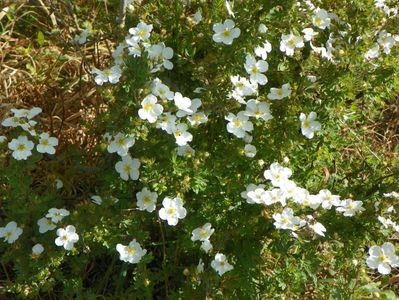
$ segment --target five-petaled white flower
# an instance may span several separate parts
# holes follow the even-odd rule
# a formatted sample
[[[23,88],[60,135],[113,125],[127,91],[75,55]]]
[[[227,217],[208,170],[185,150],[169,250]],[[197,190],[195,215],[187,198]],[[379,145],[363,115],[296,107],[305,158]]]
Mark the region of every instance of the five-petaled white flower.
[[[265,179],[270,180],[271,180],[273,186],[278,187],[280,187],[284,185],[288,180],[291,177],[292,173],[291,169],[282,166],[277,162],[271,164],[268,170],[265,170],[264,175]]]
[[[228,132],[233,134],[237,137],[240,138],[244,138],[246,132],[249,132],[253,130],[253,125],[251,121],[249,121],[249,117],[248,117],[243,110],[236,115],[229,113],[229,115],[225,117],[225,119],[230,122],[227,124],[227,130]]]
[[[61,221],[65,216],[69,216],[70,214],[70,212],[68,210],[61,208],[62,209],[52,208],[48,210],[48,212],[45,217],[48,218],[50,218],[53,223],[57,223]]]
[[[291,33],[287,35],[282,35],[280,43],[280,49],[281,51],[286,53],[287,56],[293,56],[295,48],[300,48],[304,47],[304,43],[302,37],[295,35]]]
[[[269,100],[280,100],[291,95],[291,87],[289,83],[285,83],[287,84],[283,84],[281,88],[272,88],[271,87],[270,92],[267,96]]]
[[[147,49],[149,59],[156,63],[155,67],[150,71],[153,73],[159,71],[162,66],[166,69],[168,70],[172,70],[173,68],[173,64],[170,60],[173,56],[174,53],[172,48],[168,47],[166,47],[164,43],[159,43],[155,45],[153,45]]]
[[[264,60],[266,60],[268,55],[268,53],[270,53],[272,49],[270,42],[266,41],[265,41],[262,46],[257,46],[254,50],[254,51],[256,55]]]
[[[111,153],[118,152],[116,153],[122,157],[127,155],[128,153],[129,148],[133,146],[135,142],[135,138],[132,136],[126,135],[122,133],[118,133],[110,143],[107,148],[108,152]]]
[[[26,160],[29,156],[33,155],[31,151],[34,147],[34,143],[31,141],[25,136],[18,136],[18,138],[16,139],[12,139],[12,141],[8,143],[8,148],[13,151],[12,156],[17,160]]]
[[[186,97],[183,96],[180,92],[176,92],[174,95],[174,102],[177,107],[178,107],[179,111],[184,112],[187,114],[192,114],[193,112],[193,110],[191,108],[192,104],[192,100],[190,98]],[[181,112],[180,114],[181,115],[177,117],[182,117],[184,116]]]
[[[352,217],[353,216],[358,212],[360,212],[366,210],[362,207],[363,203],[362,201],[354,201],[350,199],[344,199],[346,200],[342,200],[340,205],[336,210],[343,213],[344,216]]]
[[[193,138],[192,134],[187,131],[187,125],[183,123],[179,123],[181,124],[177,124],[173,129],[173,133],[176,140],[176,144],[180,146],[184,146],[185,145],[189,142],[191,142]]]
[[[157,99],[154,95],[150,94],[143,99],[141,103],[142,107],[138,112],[139,117],[144,120],[148,120],[151,123],[155,123],[157,120],[158,116],[162,114],[163,110],[163,109],[162,105],[158,104],[157,103]]]
[[[273,118],[270,112],[270,105],[267,103],[258,101],[258,100],[251,99],[250,101],[249,99],[246,105],[245,115],[252,117],[254,117],[257,119],[261,119],[265,121],[267,121]]]
[[[137,239],[133,239],[129,244],[129,245],[125,246],[121,244],[117,244],[116,249],[119,252],[120,256],[120,260],[125,262],[132,263],[130,264],[138,263],[147,252],[147,250],[142,248],[140,244],[135,240]]]
[[[327,11],[323,9],[318,8],[314,10],[314,15],[312,18],[312,22],[314,26],[324,30],[324,29],[329,27],[331,22],[331,19]]]
[[[170,90],[168,86],[162,83],[163,82],[159,79],[157,78],[153,81],[152,86],[152,94],[162,99],[173,100],[174,98],[174,93],[171,91]]]
[[[102,85],[107,82],[114,84],[118,83],[120,78],[122,74],[122,70],[121,69],[117,64],[109,69],[104,69],[106,70],[102,71],[96,68],[93,68],[91,73],[96,75],[95,77],[95,81],[97,85]]]
[[[156,127],[159,128],[160,128],[165,131],[169,134],[173,134],[173,130],[175,129],[176,123],[176,116],[170,113],[171,112],[167,112],[163,114],[162,114],[158,120]]]
[[[321,190],[320,189],[318,196],[319,196],[321,201],[321,205],[323,209],[331,209],[332,206],[340,206],[341,203],[340,196],[336,195],[333,195],[329,190],[325,189]]]
[[[261,85],[265,85],[268,81],[266,76],[261,73],[265,73],[268,69],[268,64],[266,61],[262,60],[257,60],[254,56],[247,54],[246,59],[244,66],[246,70],[246,71],[250,76],[250,80],[257,83]]]
[[[288,229],[293,231],[297,230],[307,224],[305,220],[301,220],[298,216],[294,216],[293,210],[291,208],[285,207],[281,214],[277,213],[273,214],[273,219],[275,220],[274,225],[277,229]]]
[[[55,146],[59,145],[58,144],[58,139],[54,137],[50,137],[48,133],[42,133],[40,136],[39,144],[36,147],[36,148],[39,153],[43,153],[54,154],[55,152]]]
[[[120,161],[115,164],[115,170],[119,173],[121,178],[126,181],[129,180],[129,176],[132,180],[137,180],[139,177],[139,172],[140,162],[137,158],[132,159],[131,157],[127,155],[128,156],[123,156],[121,161]]]
[[[213,226],[209,223],[207,223],[202,226],[197,228],[192,231],[192,235],[191,240],[194,241],[202,241],[209,240],[210,236],[214,233],[215,229],[211,228]]]
[[[385,242],[381,247],[375,245],[369,248],[369,256],[366,260],[366,264],[373,269],[377,269],[380,274],[386,275],[391,272],[391,267],[399,267],[399,257],[395,255],[395,248],[393,244],[389,242]]]
[[[167,197],[163,200],[162,204],[164,207],[159,210],[159,217],[163,220],[167,220],[168,224],[169,225],[173,226],[177,225],[179,219],[182,219],[186,217],[187,212],[185,208],[183,206],[183,201],[179,197],[171,198]]]
[[[314,137],[314,133],[315,131],[319,131],[321,129],[321,125],[317,120],[316,122],[317,115],[315,112],[311,112],[308,116],[308,117],[303,113],[300,114],[299,119],[301,122],[301,131],[303,135],[309,139],[313,138]]]
[[[233,40],[239,36],[241,32],[239,28],[235,28],[235,22],[230,19],[226,19],[223,24],[221,23],[217,23],[213,25],[213,30],[215,33],[213,36],[213,40],[217,43],[223,43],[227,45],[231,45],[233,42]]]
[[[61,228],[57,229],[56,233],[58,237],[55,240],[55,244],[58,246],[63,246],[65,250],[72,250],[73,247],[75,243],[79,240],[79,236],[76,232],[76,228],[72,225],[69,225],[65,228]]]
[[[156,192],[152,192],[145,187],[141,190],[142,191],[136,193],[137,203],[138,209],[142,211],[145,210],[149,212],[153,212],[155,210],[157,201],[158,195]]]
[[[4,241],[9,243],[10,244],[14,243],[19,237],[22,234],[23,230],[16,225],[18,224],[14,221],[10,221],[5,227],[0,227],[0,238],[4,238]]]
[[[39,226],[39,231],[40,233],[44,233],[48,231],[53,230],[57,227],[56,226],[53,222],[52,219],[50,219],[43,217],[37,221],[37,225]]]
[[[211,267],[221,276],[225,273],[233,269],[233,265],[229,264],[225,255],[221,253],[217,253],[211,263]]]
[[[141,21],[140,22],[136,27],[132,28],[129,29],[129,32],[132,36],[137,42],[142,41],[146,41],[150,36],[153,26],[152,24],[148,25],[145,22]]]
[[[241,192],[241,197],[245,199],[248,202],[246,203],[253,204],[258,202],[254,200],[256,199],[253,199],[253,194],[251,194],[251,198],[248,194],[249,192],[254,191],[258,189],[260,189],[264,190],[265,186],[266,185],[260,184],[261,185],[256,185],[251,183],[247,186],[246,191]]]

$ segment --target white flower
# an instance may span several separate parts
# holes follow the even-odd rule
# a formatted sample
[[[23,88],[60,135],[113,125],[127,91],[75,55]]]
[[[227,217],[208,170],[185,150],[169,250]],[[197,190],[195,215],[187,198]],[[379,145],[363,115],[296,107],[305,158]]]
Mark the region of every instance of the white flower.
[[[69,225],[65,228],[61,228],[57,229],[56,233],[58,237],[55,240],[55,244],[58,246],[63,246],[65,250],[70,250],[74,247],[74,243],[75,243],[79,240],[79,236],[76,232],[76,228],[72,225]]]
[[[173,56],[174,53],[172,48],[168,47],[166,47],[164,43],[159,43],[155,45],[153,45],[147,49],[149,59],[156,63],[157,65],[150,71],[153,73],[159,71],[162,66],[166,69],[171,70],[173,69],[173,64],[170,60]]]
[[[320,189],[318,196],[319,196],[321,201],[321,205],[323,209],[331,209],[332,206],[340,206],[341,203],[340,196],[336,195],[333,195],[329,190],[325,189],[321,190]]]
[[[7,140],[6,136],[2,135],[0,135],[0,144],[6,142],[4,141],[8,141]]]
[[[317,234],[321,236],[325,236],[326,228],[320,223],[315,220],[312,215],[307,215],[306,218],[307,223],[309,227],[310,228]]]
[[[291,208],[285,207],[281,214],[277,213],[273,214],[273,219],[275,220],[274,225],[277,229],[287,229],[295,231],[306,224],[306,221],[302,220],[298,217],[293,215],[293,211]]]
[[[295,35],[291,33],[287,35],[282,35],[280,45],[280,49],[281,51],[286,53],[287,56],[293,56],[295,48],[300,48],[304,47],[304,45],[302,37]]]
[[[55,179],[55,182],[54,183],[57,190],[63,188],[64,184],[63,183],[60,179]]]
[[[12,141],[8,143],[8,148],[13,151],[12,156],[17,160],[26,160],[29,156],[33,155],[31,151],[34,147],[34,143],[32,141],[28,140],[26,136],[18,136],[18,138],[16,139],[12,139]]]
[[[209,240],[204,240],[204,242],[203,240],[200,248],[206,252],[207,253],[213,249],[213,246]]]
[[[321,124],[317,121],[315,121],[317,117],[317,115],[315,112],[311,112],[308,117],[303,113],[300,114],[299,119],[301,122],[301,131],[303,135],[309,139],[313,138],[314,137],[314,133],[315,131],[319,131],[321,128]]]
[[[178,146],[176,149],[177,153],[178,156],[182,156],[191,157],[195,156],[195,151],[191,146],[187,144],[187,145],[182,146]]]
[[[81,35],[75,35],[74,40],[75,43],[77,43],[81,45],[85,43],[86,43],[87,38],[89,35],[89,31],[88,29],[84,29],[80,34]]]
[[[395,246],[389,242],[385,242],[381,247],[375,246],[370,247],[368,252],[370,256],[366,260],[366,264],[373,269],[377,269],[380,274],[386,275],[391,272],[391,267],[399,267],[399,258],[395,254]]]
[[[177,145],[182,146],[186,145],[187,143],[192,141],[193,137],[192,134],[187,131],[187,125],[183,123],[179,124],[177,124],[173,130],[173,133],[176,140]]]
[[[4,241],[9,243],[10,244],[14,243],[19,237],[22,234],[23,230],[16,225],[18,224],[14,221],[10,221],[5,227],[0,227],[0,238],[4,238]]]
[[[54,137],[50,137],[48,133],[42,133],[41,135],[40,133],[40,138],[39,143],[36,147],[36,148],[39,153],[43,153],[54,154],[55,152],[55,146],[59,145],[58,144],[58,139]]]
[[[101,197],[97,195],[94,195],[90,197],[93,203],[98,204],[96,205],[101,205],[103,201]]]
[[[202,14],[200,10],[198,10],[192,17],[195,25],[199,24],[202,20],[203,19]]]
[[[57,223],[61,221],[65,216],[69,216],[70,214],[69,210],[63,209],[52,208],[48,210],[48,212],[45,217],[48,218],[50,218],[53,223]]]
[[[259,204],[264,204],[267,200],[268,195],[264,188],[261,186],[262,187],[258,187],[253,190],[247,192],[247,202],[250,204],[256,203]]]
[[[206,116],[204,112],[197,112],[192,115],[187,117],[188,120],[192,126],[196,126],[207,122],[208,121],[208,117]]]
[[[247,79],[248,78],[238,76],[230,76],[230,79],[235,88],[236,93],[241,96],[251,96],[257,94],[258,90],[258,85],[256,82],[252,82]]]
[[[262,102],[256,101],[258,100],[250,99],[246,104],[245,116],[246,115],[251,117],[255,117],[257,119],[261,119],[265,121],[267,121],[273,118],[270,112],[270,107],[268,103]]]
[[[107,148],[108,152],[111,153],[117,152],[118,155],[122,156],[122,157],[127,155],[128,153],[129,148],[133,146],[135,142],[135,140],[133,136],[126,135],[122,133],[118,133],[110,143]]]
[[[25,118],[29,120],[33,118],[42,112],[42,109],[39,107],[34,107],[30,109],[11,109],[11,110],[14,114],[15,117],[20,118]]]
[[[150,36],[153,26],[152,24],[148,25],[145,22],[141,21],[140,22],[136,27],[132,28],[129,29],[129,32],[133,37],[136,41],[146,41]]]
[[[183,106],[176,114],[177,117],[181,118],[188,115],[192,115],[196,113],[198,109],[202,104],[201,100],[199,98],[195,98],[191,100],[190,99],[191,103],[190,106],[188,108]],[[182,104],[182,103],[178,101],[179,105]],[[175,103],[177,103],[176,100]],[[186,98],[185,96],[184,98]]]
[[[331,20],[327,11],[323,9],[318,8],[314,10],[314,15],[312,18],[312,22],[314,26],[324,30],[325,28],[329,28],[331,21]]]
[[[312,29],[314,28],[306,28],[302,30],[302,33],[304,33],[304,37],[305,41],[310,41],[317,35],[319,34]]]
[[[268,69],[268,64],[267,62],[263,60],[259,60],[257,61],[255,57],[251,55],[247,54],[246,59],[244,66],[246,70],[246,71],[250,76],[250,80],[257,83],[261,85],[265,85],[268,81],[266,76],[262,73],[266,72]]]
[[[122,261],[132,263],[130,264],[138,263],[147,252],[147,250],[142,248],[139,243],[136,242],[136,239],[134,239],[129,243],[128,247],[121,244],[117,244],[116,249],[119,252],[120,256],[120,260]]]
[[[163,114],[162,114],[158,120],[156,127],[159,128],[160,128],[165,131],[169,134],[173,134],[176,124],[176,116],[170,113],[171,112],[167,112]]]
[[[317,195],[312,195],[305,189],[301,188],[297,188],[294,197],[294,202],[299,204],[305,206],[309,207],[313,209],[317,209],[320,205],[322,201],[320,197]]]
[[[382,48],[385,54],[390,54],[391,50],[395,43],[395,38],[391,35],[393,34],[388,33],[384,30],[382,30],[379,34],[378,40],[377,41]]]
[[[48,231],[53,230],[57,227],[56,226],[52,221],[52,219],[50,219],[43,217],[37,221],[37,225],[39,226],[39,231],[40,233],[44,233]]]
[[[291,87],[289,83],[285,83],[287,84],[283,84],[281,88],[272,88],[271,87],[270,92],[267,96],[269,100],[280,100],[286,97],[290,97],[291,93]]]
[[[38,243],[36,244],[32,247],[32,255],[35,256],[39,256],[44,250],[44,246],[43,248],[42,244]]]
[[[152,192],[145,187],[140,191],[141,192],[136,193],[137,203],[138,209],[142,211],[147,210],[145,211],[152,212],[155,210],[158,196],[157,192]]]
[[[92,74],[96,74],[95,79],[96,84],[101,85],[102,85],[107,82],[114,84],[118,83],[120,78],[122,74],[122,70],[121,69],[117,64],[109,69],[105,69],[104,71],[98,70],[100,69],[94,68],[92,70]]]
[[[258,27],[258,32],[262,34],[266,33],[268,30],[268,29],[265,24],[260,24]]]
[[[292,173],[291,169],[282,166],[277,162],[271,164],[268,170],[265,170],[264,175],[265,179],[270,180],[271,180],[272,185],[276,187],[279,187],[285,184],[286,181],[291,177]]]
[[[217,253],[211,263],[211,267],[221,276],[225,273],[233,269],[233,266],[229,264],[225,255],[221,253]]]
[[[157,78],[153,81],[152,86],[152,91],[153,95],[154,95],[161,98],[162,99],[173,100],[174,98],[174,93],[171,91],[170,90],[168,86],[164,84]]]
[[[266,205],[271,205],[275,203],[280,202],[283,207],[287,206],[286,205],[286,199],[287,199],[285,194],[281,188],[274,188],[273,190],[269,191],[266,192],[266,195],[265,200],[263,204]]]
[[[262,46],[257,46],[254,50],[255,54],[259,57],[263,59],[261,60],[266,60],[268,56],[268,53],[270,53],[272,49],[270,42],[266,41],[265,41]]]
[[[239,138],[243,138],[245,136],[246,132],[249,132],[253,130],[253,125],[251,121],[249,121],[249,117],[248,117],[243,110],[236,115],[229,113],[229,115],[225,117],[225,119],[230,122],[227,124],[227,130],[228,132],[233,134],[237,137]]]
[[[349,216],[349,217],[353,216],[358,212],[360,212],[366,210],[362,207],[363,203],[362,201],[354,201],[350,199],[346,199],[341,202],[340,207],[339,206],[336,210],[343,213],[344,216]]]
[[[380,53],[380,48],[378,44],[373,44],[375,45],[364,54],[365,59],[370,60],[379,57]]]
[[[143,99],[141,103],[142,107],[138,112],[139,117],[144,120],[148,120],[151,123],[155,123],[157,120],[158,116],[162,114],[163,110],[163,109],[162,105],[158,104],[157,103],[157,99],[154,95],[150,94],[151,95],[148,95]]]
[[[257,189],[263,189],[264,191],[265,185],[262,184],[258,185],[253,184],[249,184],[246,189],[246,191],[241,192],[241,197],[245,199],[246,199],[247,203],[252,204],[257,203],[252,198],[248,196],[248,193]]]
[[[129,180],[129,176],[132,180],[137,180],[139,177],[139,172],[140,162],[137,158],[132,159],[131,157],[127,155],[128,156],[123,156],[121,161],[117,162],[115,165],[115,169],[119,174],[122,179],[126,181]]]
[[[141,48],[137,39],[135,36],[129,36],[125,38],[125,42],[126,42],[129,53],[128,54],[134,57],[141,57]]]
[[[188,114],[192,114],[193,112],[192,108],[191,110],[192,101],[190,98],[186,97],[183,96],[180,92],[176,92],[174,95],[174,102],[176,106],[177,106],[179,110]],[[181,113],[180,114],[181,116],[185,116]],[[179,115],[176,116],[180,117]]]
[[[204,263],[201,258],[200,258],[199,262],[196,268],[197,273],[202,273],[204,270]]]
[[[123,62],[123,57],[124,51],[127,46],[128,45],[124,42],[122,43],[120,43],[112,53],[112,56],[116,65],[121,65]]]
[[[255,146],[250,144],[246,144],[244,148],[244,152],[246,157],[253,158],[256,154],[257,151]]]
[[[159,217],[163,220],[167,220],[168,224],[169,225],[173,226],[177,225],[179,219],[182,219],[186,217],[187,212],[183,205],[182,199],[178,197],[173,198],[165,197],[162,203],[163,207],[159,211]]]
[[[230,19],[226,19],[223,24],[221,23],[217,23],[213,25],[213,30],[215,33],[213,36],[213,40],[217,43],[223,43],[227,45],[231,45],[234,39],[238,37],[240,37],[239,36],[241,32],[239,28],[235,28],[235,22]]]
[[[213,226],[209,223],[207,223],[202,226],[197,228],[192,231],[192,235],[191,240],[194,241],[202,241],[209,240],[210,236],[214,233],[215,229],[211,228]]]

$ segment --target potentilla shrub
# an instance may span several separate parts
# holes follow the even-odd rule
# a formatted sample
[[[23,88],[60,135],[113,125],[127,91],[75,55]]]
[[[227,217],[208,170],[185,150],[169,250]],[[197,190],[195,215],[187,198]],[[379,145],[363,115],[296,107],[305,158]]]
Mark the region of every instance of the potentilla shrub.
[[[110,61],[91,67],[92,78],[105,100],[105,106],[98,113],[88,132],[96,142],[94,146],[64,144],[60,151],[57,137],[40,123],[41,108],[13,109],[1,123],[8,131],[1,139],[1,215],[2,288],[4,292],[31,297],[47,293],[64,297],[89,299],[99,296],[124,299],[222,299],[293,298],[344,299],[382,295],[393,300],[399,259],[396,254],[394,234],[399,231],[396,214],[398,194],[392,191],[398,187],[397,160],[385,158],[382,149],[374,149],[367,135],[367,124],[380,118],[382,110],[398,97],[398,4],[387,1],[152,1],[130,2],[125,30],[113,23],[115,48]],[[80,48],[93,42],[109,24],[92,24],[92,28],[83,30],[70,43]]]

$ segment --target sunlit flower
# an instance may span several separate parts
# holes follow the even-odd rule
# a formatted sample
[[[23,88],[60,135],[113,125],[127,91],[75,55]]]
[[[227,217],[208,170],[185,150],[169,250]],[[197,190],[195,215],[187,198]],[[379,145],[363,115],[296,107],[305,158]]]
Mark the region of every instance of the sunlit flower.
[[[127,155],[128,153],[129,148],[133,146],[135,142],[135,138],[132,136],[126,135],[122,133],[118,133],[110,143],[107,148],[108,152],[111,153],[117,152],[118,155],[122,156],[122,157]]]
[[[257,46],[254,50],[255,54],[259,57],[263,59],[261,60],[266,60],[268,56],[268,53],[270,53],[272,49],[272,46],[270,42],[266,41],[265,41],[262,46]]]
[[[225,118],[225,119],[230,122],[227,124],[227,130],[228,132],[233,134],[237,137],[239,138],[243,138],[245,136],[246,132],[249,132],[253,130],[253,125],[251,121],[249,121],[249,117],[248,117],[243,110],[236,115],[229,113]]]
[[[289,83],[285,83],[287,84],[283,84],[281,88],[272,88],[271,87],[270,92],[267,96],[269,100],[280,100],[287,97],[290,97],[291,93],[291,87]]]
[[[32,141],[28,140],[26,136],[18,136],[18,138],[16,139],[12,139],[12,141],[8,143],[8,148],[13,151],[12,156],[17,160],[26,160],[29,156],[33,155],[31,151],[34,147],[34,143]]]
[[[302,37],[295,35],[291,33],[287,35],[282,35],[280,45],[280,49],[281,51],[286,53],[287,56],[293,56],[295,48],[300,48],[304,47],[304,45]]]
[[[192,115],[196,113],[198,109],[202,104],[201,100],[199,98],[195,98],[191,100],[190,99],[191,103],[190,106],[188,108],[183,106],[177,111],[176,116],[180,118],[190,115]],[[182,104],[178,102],[180,101],[175,100],[175,104],[177,105],[181,105]],[[183,97],[183,99],[185,98],[187,97]]]
[[[253,197],[254,194],[251,194],[251,198],[248,194],[250,192],[252,192],[258,189],[264,190],[265,186],[265,185],[262,184],[258,185],[253,184],[249,184],[246,189],[246,191],[241,192],[241,197],[245,199],[248,202],[246,203],[252,204],[257,203]]]
[[[379,34],[379,36],[377,41],[378,43],[382,48],[385,54],[390,54],[391,50],[395,43],[395,38],[391,35],[393,34],[388,33],[384,30],[382,30]]]
[[[217,253],[211,263],[211,267],[221,276],[225,273],[233,269],[233,265],[229,264],[225,255],[221,253]]]
[[[192,126],[196,126],[207,122],[208,121],[208,117],[206,116],[204,112],[197,112],[192,115],[187,117],[188,120]]]
[[[353,216],[358,212],[360,212],[366,210],[362,207],[363,203],[362,201],[354,201],[350,199],[344,199],[346,200],[342,200],[340,205],[336,210],[343,213],[344,216],[352,217]]]
[[[170,90],[168,86],[162,83],[162,81],[157,78],[153,81],[152,86],[152,94],[162,99],[173,100],[174,98],[174,93],[171,91]]]
[[[158,116],[162,114],[163,110],[163,109],[162,105],[158,104],[157,103],[157,99],[154,95],[150,94],[145,97],[141,102],[142,108],[138,110],[138,114],[141,119],[146,120],[151,123],[155,123],[157,120]]]
[[[149,39],[153,26],[152,24],[148,25],[145,22],[141,21],[140,21],[138,25],[136,27],[132,28],[129,29],[129,32],[136,41],[145,41],[148,39]]]
[[[375,45],[364,54],[365,59],[370,60],[379,57],[380,53],[380,48],[378,44],[373,44]]]
[[[340,206],[341,203],[340,196],[336,195],[333,195],[329,190],[325,189],[321,190],[320,189],[318,196],[319,196],[321,201],[321,205],[323,209],[331,209],[332,206]]]
[[[306,217],[306,221],[308,225],[309,229],[310,228],[317,234],[324,237],[325,235],[326,229],[323,224],[320,223],[315,220],[312,215],[307,215]]]
[[[136,239],[134,239],[128,244],[130,245],[125,246],[121,244],[117,244],[116,249],[119,252],[120,256],[120,260],[126,262],[133,264],[138,263],[147,252],[147,250],[142,248],[140,244],[136,242]]]
[[[147,210],[145,211],[152,212],[155,210],[158,196],[157,192],[152,192],[145,187],[140,191],[141,192],[136,193],[137,203],[138,209],[142,211]]]
[[[210,236],[214,233],[215,229],[211,228],[213,226],[209,223],[207,223],[202,226],[197,228],[192,231],[192,235],[191,240],[194,241],[202,241],[209,240]]]
[[[250,76],[250,80],[257,83],[261,85],[265,85],[268,81],[266,76],[262,73],[265,73],[268,69],[268,64],[266,61],[262,60],[256,60],[254,56],[247,54],[246,59],[244,66],[246,70],[246,71]]]
[[[114,84],[118,83],[120,78],[122,74],[122,70],[121,69],[117,64],[109,69],[105,69],[104,71],[98,70],[100,69],[94,68],[92,70],[92,74],[96,74],[95,79],[96,84],[101,85],[102,85],[107,82]]]
[[[299,119],[301,122],[301,131],[303,135],[309,139],[313,138],[314,137],[314,133],[315,131],[319,131],[321,129],[321,125],[317,120],[316,122],[317,115],[315,112],[311,112],[308,116],[308,117],[303,113],[301,113]]]
[[[48,133],[44,133],[40,134],[39,144],[36,147],[36,148],[39,153],[43,153],[54,154],[55,152],[55,146],[59,145],[58,144],[58,139],[54,137],[50,137]]]
[[[69,225],[65,228],[61,228],[57,229],[56,233],[58,237],[56,238],[55,243],[58,246],[63,246],[65,250],[72,250],[72,247],[73,249],[75,243],[79,240],[79,236],[76,232],[76,228],[72,225]]]
[[[183,112],[187,114],[192,114],[193,112],[192,108],[191,110],[192,101],[190,98],[186,97],[183,96],[180,92],[176,92],[174,95],[174,102],[177,107],[181,112],[180,115],[183,116],[185,115],[181,113]]]
[[[133,180],[137,180],[139,177],[139,172],[140,162],[137,158],[132,159],[131,157],[127,155],[128,156],[123,156],[121,161],[117,162],[115,165],[115,169],[119,174],[122,179],[126,181],[130,179],[129,178]]]
[[[375,245],[375,246],[370,247],[368,252],[370,256],[366,260],[366,264],[372,269],[377,269],[380,274],[386,275],[391,273],[391,267],[399,267],[399,257],[395,253],[395,247],[391,242],[386,242],[380,247]]]
[[[217,43],[223,43],[227,45],[231,45],[234,39],[238,37],[240,37],[239,36],[241,32],[239,28],[235,28],[235,22],[230,19],[226,19],[223,24],[221,23],[217,23],[213,25],[213,30],[215,33],[213,36],[213,40]]]
[[[10,221],[5,227],[0,227],[0,238],[4,238],[4,241],[10,244],[14,243],[19,237],[22,234],[23,230],[16,225],[18,224],[14,221]]]
[[[283,186],[287,180],[291,177],[292,173],[291,169],[282,166],[277,162],[271,164],[268,170],[265,170],[264,175],[265,179],[270,180],[273,186],[278,187]]]
[[[318,8],[314,10],[314,15],[312,18],[312,22],[314,26],[324,30],[324,29],[329,27],[331,22],[331,20],[327,11],[323,9]]]
[[[159,128],[160,128],[165,131],[169,134],[173,134],[176,124],[176,116],[170,113],[171,112],[166,112],[159,117],[158,120],[156,127]]]
[[[309,41],[313,40],[313,36],[314,37],[319,34],[317,33],[319,32],[316,32],[312,29],[314,28],[304,28],[302,31],[303,34],[304,32],[304,39],[305,41]]]
[[[152,73],[159,71],[162,66],[166,69],[168,70],[172,70],[173,68],[173,63],[169,60],[172,59],[174,53],[172,48],[168,47],[166,47],[164,43],[158,43],[158,44],[150,46],[147,50],[149,59],[153,61],[156,65],[151,71]]]
[[[270,112],[270,106],[268,103],[262,102],[252,99],[246,103],[246,106],[245,115],[252,117],[254,117],[257,119],[261,119],[265,121],[267,121],[273,118]]]
[[[177,124],[173,130],[173,133],[176,140],[176,144],[180,146],[184,146],[185,145],[189,142],[191,142],[193,138],[192,134],[187,131],[187,125],[183,123],[179,123],[181,124]]]
[[[286,229],[293,230],[293,231],[297,230],[305,225],[306,225],[306,221],[302,220],[297,216],[294,216],[293,210],[291,208],[285,207],[281,214],[277,213],[273,214],[273,219],[275,220],[274,225],[277,229]]]
[[[213,249],[213,246],[209,240],[204,240],[203,242],[202,240],[201,246],[200,248],[207,253]]]
[[[168,224],[169,225],[173,226],[177,225],[179,219],[182,219],[186,217],[187,212],[185,208],[183,206],[183,200],[178,197],[173,198],[165,197],[162,203],[163,207],[159,211],[159,217],[163,220],[167,220]]]

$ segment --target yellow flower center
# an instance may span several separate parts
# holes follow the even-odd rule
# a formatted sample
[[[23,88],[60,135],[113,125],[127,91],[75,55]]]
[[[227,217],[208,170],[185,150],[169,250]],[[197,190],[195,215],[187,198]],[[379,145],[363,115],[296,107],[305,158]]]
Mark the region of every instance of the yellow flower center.
[[[242,126],[242,122],[239,120],[235,120],[234,123],[235,127],[238,128]]]
[[[170,208],[167,210],[167,214],[171,215],[175,214],[176,210],[174,208]]]
[[[295,42],[294,39],[289,39],[287,42],[287,43],[290,47],[294,47],[295,46]]]
[[[176,131],[175,132],[175,136],[180,137],[182,134],[183,133],[179,130],[178,130]]]
[[[26,146],[23,144],[19,144],[17,148],[17,150],[22,151],[26,150]]]
[[[205,229],[201,229],[200,232],[200,236],[203,238],[207,236],[208,235],[206,230]]]
[[[12,236],[12,232],[8,231],[5,233],[5,237],[7,238],[10,238]]]
[[[135,248],[131,247],[128,246],[127,249],[127,251],[129,255],[133,255],[137,252]]]
[[[318,17],[316,17],[315,19],[315,23],[318,27],[321,23],[321,19]]]
[[[143,203],[148,204],[152,201],[151,200],[148,196],[144,196],[143,201]]]
[[[116,141],[119,146],[124,146],[125,142],[125,138],[121,138]]]
[[[311,126],[311,122],[309,120],[305,120],[303,123],[303,127],[306,128],[312,127]]]
[[[46,139],[45,139],[41,141],[41,144],[45,146],[48,146],[49,145],[49,141]]]
[[[130,165],[127,164],[123,166],[123,170],[127,173],[131,173],[130,172],[132,169]]]
[[[259,71],[259,70],[256,65],[252,67],[250,71],[252,75],[253,74],[257,74]]]
[[[144,110],[148,112],[152,110],[153,106],[151,103],[146,103],[146,105],[145,103],[143,107],[144,109]]]
[[[224,37],[230,37],[231,33],[229,29],[224,29],[223,34]]]

